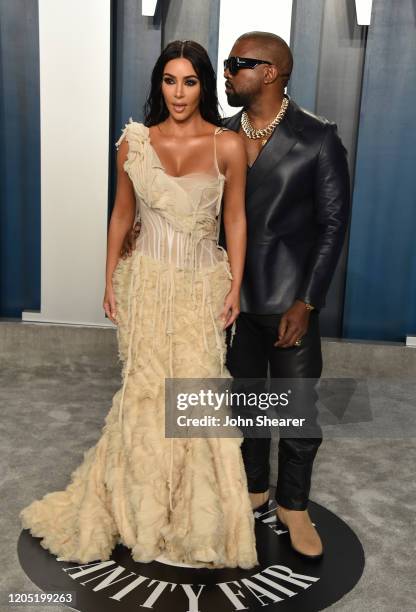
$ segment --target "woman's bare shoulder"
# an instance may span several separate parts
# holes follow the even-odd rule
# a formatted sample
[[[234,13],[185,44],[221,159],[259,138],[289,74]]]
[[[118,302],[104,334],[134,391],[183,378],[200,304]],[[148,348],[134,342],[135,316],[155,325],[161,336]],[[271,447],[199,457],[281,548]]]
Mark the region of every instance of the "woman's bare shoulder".
[[[244,143],[242,137],[236,132],[232,130],[225,128],[220,127],[217,133],[218,143],[226,156],[231,155],[245,151]]]

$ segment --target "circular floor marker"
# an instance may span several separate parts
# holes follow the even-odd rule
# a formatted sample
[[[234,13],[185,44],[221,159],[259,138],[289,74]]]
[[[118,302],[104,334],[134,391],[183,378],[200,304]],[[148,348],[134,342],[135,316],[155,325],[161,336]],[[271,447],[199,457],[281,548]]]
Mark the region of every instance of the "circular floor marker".
[[[323,610],[340,599],[355,586],[362,574],[364,566],[364,553],[360,542],[352,530],[338,517],[318,504],[310,502],[308,511],[323,540],[325,555],[320,561],[306,561],[292,550],[288,533],[275,517],[275,502],[271,502],[268,512],[256,516],[256,535],[259,565],[251,570],[233,569],[197,569],[181,564],[174,564],[162,557],[151,563],[140,563],[133,561],[129,549],[118,544],[109,561],[84,564],[62,562],[40,546],[40,539],[32,537],[28,530],[23,530],[18,541],[18,555],[21,566],[31,581],[46,593],[71,593],[72,599],[57,604],[81,612],[135,612],[148,609],[157,612],[231,612],[245,610],[253,612],[312,612]]]

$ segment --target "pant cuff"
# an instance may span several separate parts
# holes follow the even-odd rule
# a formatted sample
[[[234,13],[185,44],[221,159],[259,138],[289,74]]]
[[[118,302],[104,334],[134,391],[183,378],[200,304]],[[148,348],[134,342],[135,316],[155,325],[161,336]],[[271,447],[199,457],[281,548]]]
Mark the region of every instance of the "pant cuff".
[[[251,485],[248,482],[248,489],[249,493],[263,493],[269,490],[270,486],[269,485],[268,480],[264,482],[259,484],[259,483]]]
[[[287,497],[283,494],[276,490],[275,499],[278,505],[291,510],[306,510],[308,505],[308,499],[295,499]]]

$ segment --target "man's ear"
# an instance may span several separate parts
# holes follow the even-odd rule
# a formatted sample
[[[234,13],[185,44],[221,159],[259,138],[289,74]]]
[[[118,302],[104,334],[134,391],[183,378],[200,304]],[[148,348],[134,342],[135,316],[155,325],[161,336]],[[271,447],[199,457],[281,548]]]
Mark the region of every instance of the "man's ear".
[[[279,73],[277,66],[273,65],[265,65],[264,70],[264,83],[268,83],[266,84],[272,83],[278,79]]]

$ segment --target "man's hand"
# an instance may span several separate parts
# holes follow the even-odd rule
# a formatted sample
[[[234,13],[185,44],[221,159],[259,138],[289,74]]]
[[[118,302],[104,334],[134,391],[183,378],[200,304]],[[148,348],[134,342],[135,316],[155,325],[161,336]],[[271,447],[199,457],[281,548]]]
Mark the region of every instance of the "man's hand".
[[[309,323],[310,311],[306,308],[306,304],[300,300],[296,300],[294,303],[283,315],[280,322],[278,332],[278,339],[274,344],[275,347],[284,348],[288,348],[294,346],[296,342],[302,339],[307,332]]]
[[[141,224],[140,222],[136,222],[132,229],[128,231],[125,237],[120,251],[120,255],[122,259],[126,259],[127,257],[132,255],[132,251],[134,250],[136,243],[137,238],[140,232]]]

